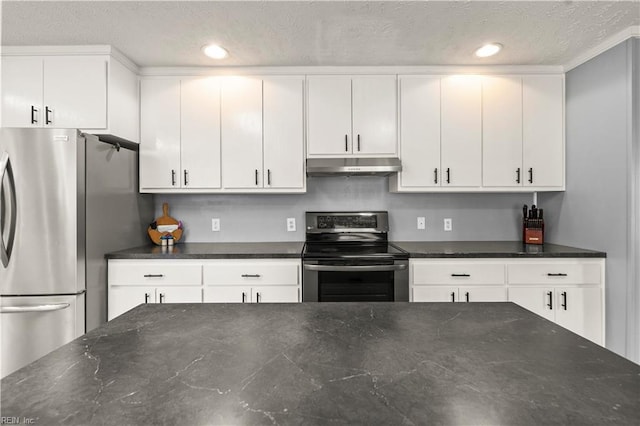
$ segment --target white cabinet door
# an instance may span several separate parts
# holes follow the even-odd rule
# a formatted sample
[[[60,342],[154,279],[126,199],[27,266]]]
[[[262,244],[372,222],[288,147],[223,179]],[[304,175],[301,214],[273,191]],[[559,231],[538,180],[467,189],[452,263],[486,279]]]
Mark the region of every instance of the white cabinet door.
[[[265,286],[263,287],[256,287],[252,288],[252,303],[295,303],[299,302],[299,287],[295,286]]]
[[[262,131],[262,80],[258,78],[244,77],[229,77],[222,80],[222,105],[221,132],[222,154],[222,184],[224,188],[262,188]]]
[[[208,78],[181,79],[181,108],[180,112],[181,122],[181,187],[186,188],[220,188],[220,87],[218,78],[206,77]]]
[[[175,287],[157,287],[155,301],[157,303],[202,303],[203,299],[202,294],[202,286],[177,286]]]
[[[601,289],[598,287],[574,288],[569,287],[567,288],[556,289],[555,307],[555,319],[558,324],[598,344],[602,345],[602,330],[603,323],[602,312],[602,302]]]
[[[403,169],[399,176],[401,187],[425,187],[440,186],[441,181],[440,174],[440,78],[424,76],[401,76],[400,81],[400,155]]]
[[[305,184],[304,165],[304,143],[303,104],[304,82],[303,77],[272,77],[263,80],[263,155],[264,159],[263,182],[265,188],[304,188]]]
[[[441,160],[443,186],[462,187],[476,187],[481,185],[481,97],[481,79],[476,76],[460,76],[445,77],[441,81]]]
[[[458,291],[458,287],[440,286],[413,286],[413,302],[455,302],[459,301]]]
[[[108,319],[109,321],[118,316],[143,303],[153,303],[155,300],[155,287],[137,286],[110,286],[108,294]]]
[[[44,122],[44,111],[42,107],[43,86],[43,62],[41,57],[20,57],[2,57],[2,127],[42,127]]]
[[[251,287],[240,286],[236,285],[232,285],[230,286],[209,286],[204,288],[204,303],[251,303]]]
[[[43,84],[44,90],[45,126],[60,128],[91,128],[98,129],[107,127],[107,58],[97,56],[60,56],[58,57],[45,57],[44,62],[44,79]],[[48,114],[50,123],[45,122]],[[51,112],[47,113],[47,107]]]
[[[493,287],[489,286],[486,287],[482,286],[468,286],[459,288],[459,302],[503,302],[507,300],[506,293],[506,287],[502,286],[497,286]]]
[[[163,78],[161,79],[146,79],[141,81],[141,139],[139,155],[140,160],[140,190],[160,188],[177,188],[181,185],[179,180],[180,166],[180,80],[171,78]]]
[[[483,186],[492,187],[517,187],[522,186],[523,179],[522,160],[522,77],[496,76],[482,78],[482,120]]]
[[[346,76],[310,76],[307,81],[308,87],[307,135],[308,141],[308,155],[337,155],[342,156],[352,152],[352,143],[351,136],[352,132],[351,109],[351,78]]]
[[[370,154],[383,155],[396,155],[397,151],[397,84],[395,76],[360,76],[352,78],[352,105],[353,133],[352,153],[357,156]]]
[[[563,76],[542,76],[523,76],[523,150],[524,185],[538,187],[562,187],[564,182],[564,128],[563,124],[564,86]]]
[[[555,297],[551,288],[533,287],[510,287],[508,290],[508,300],[517,304],[551,321],[555,321],[555,310],[554,312]]]

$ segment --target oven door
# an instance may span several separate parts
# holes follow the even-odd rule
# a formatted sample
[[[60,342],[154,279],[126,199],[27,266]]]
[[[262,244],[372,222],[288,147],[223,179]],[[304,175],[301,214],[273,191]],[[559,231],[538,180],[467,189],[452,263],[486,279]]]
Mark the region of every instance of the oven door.
[[[379,301],[409,301],[408,280],[408,260],[371,261],[351,260],[305,260],[303,275],[303,302],[356,302]]]

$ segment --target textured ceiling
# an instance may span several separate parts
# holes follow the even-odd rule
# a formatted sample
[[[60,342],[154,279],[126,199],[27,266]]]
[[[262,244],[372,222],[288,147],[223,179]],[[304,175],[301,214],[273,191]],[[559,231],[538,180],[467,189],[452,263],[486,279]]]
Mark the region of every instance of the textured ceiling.
[[[481,1],[410,2],[394,1],[298,1],[288,2],[266,1],[231,1],[215,2],[175,1],[167,2],[145,1],[86,1],[56,2],[2,1],[2,45],[56,45],[111,44],[141,66],[304,66],[329,65],[465,65],[488,64],[562,65],[631,25],[640,25],[640,3],[636,1],[536,1],[485,2]],[[211,60],[201,54],[200,47],[214,40],[229,50],[230,57],[222,61]],[[502,42],[506,48],[497,57],[476,59],[472,54],[479,45],[491,41]]]

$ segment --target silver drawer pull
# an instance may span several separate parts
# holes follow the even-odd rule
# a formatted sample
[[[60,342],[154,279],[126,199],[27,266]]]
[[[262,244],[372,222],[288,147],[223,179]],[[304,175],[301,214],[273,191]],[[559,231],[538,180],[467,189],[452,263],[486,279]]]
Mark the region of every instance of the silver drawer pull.
[[[246,278],[259,278],[262,276],[259,274],[242,274],[241,277]]]
[[[470,275],[465,273],[461,274],[457,274],[453,273],[450,275],[453,277],[470,277]]]
[[[144,277],[147,278],[161,278],[165,276],[162,274],[145,274]]]
[[[550,277],[564,277],[569,276],[565,273],[548,273],[546,274]]]
[[[43,312],[54,311],[64,309],[69,307],[71,305],[68,303],[62,303],[58,304],[47,304],[31,306],[9,306],[0,308],[0,313],[18,313],[39,312]]]

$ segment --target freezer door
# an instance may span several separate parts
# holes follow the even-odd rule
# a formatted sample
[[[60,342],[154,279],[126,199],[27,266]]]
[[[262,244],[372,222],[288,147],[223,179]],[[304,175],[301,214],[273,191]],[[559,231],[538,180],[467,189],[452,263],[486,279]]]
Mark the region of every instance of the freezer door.
[[[83,334],[84,326],[84,295],[75,296],[15,297],[0,297],[0,320],[1,328],[0,341],[1,345],[0,378],[4,377],[67,343]]]
[[[74,294],[85,290],[84,253],[84,184],[85,180],[84,159],[84,141],[77,130],[61,129],[16,129],[2,128],[0,132],[0,157],[8,159],[12,173],[6,172],[0,187],[0,236],[3,240],[2,246],[11,248],[0,264],[0,294],[13,296],[24,295]],[[15,225],[15,235],[10,242],[12,225]]]

